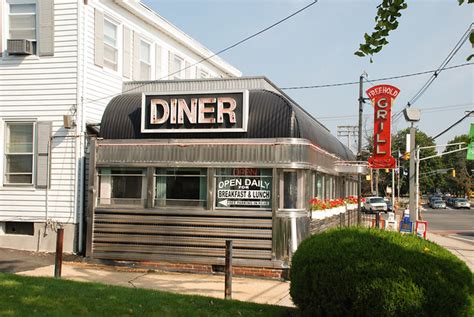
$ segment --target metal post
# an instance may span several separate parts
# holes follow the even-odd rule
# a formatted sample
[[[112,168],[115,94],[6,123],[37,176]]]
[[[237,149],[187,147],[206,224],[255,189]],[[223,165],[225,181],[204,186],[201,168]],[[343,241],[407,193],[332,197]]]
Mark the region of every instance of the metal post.
[[[409,201],[410,219],[414,224],[417,220],[416,205],[416,201],[415,184],[416,180],[415,173],[415,135],[416,131],[412,122],[410,130],[410,151],[409,174]]]
[[[400,164],[400,160],[398,157],[397,162],[398,169],[397,178],[397,199],[398,205],[400,202],[400,177],[401,169]]]
[[[374,183],[373,170],[372,168],[368,169],[370,170],[370,188],[371,190],[370,195],[373,195],[374,193]]]
[[[419,179],[420,159],[420,146],[418,145],[417,144],[416,149],[415,163],[416,165],[416,189],[415,194],[416,198],[415,199],[416,205],[415,209],[416,213],[416,218],[418,221],[419,213],[419,194],[420,196],[419,187]]]
[[[375,191],[376,195],[374,196],[379,196],[379,169],[376,169],[375,185]]]
[[[232,255],[233,241],[231,240],[226,240],[225,259],[225,299],[231,299],[232,297]]]
[[[394,211],[395,205],[395,169],[396,167],[392,169],[392,211]]]
[[[64,235],[64,228],[60,227],[57,231],[56,251],[55,258],[55,264],[54,277],[57,278],[61,278],[62,262],[63,245]]]
[[[375,217],[376,222],[375,224],[376,228],[380,228],[380,215],[379,211],[376,211],[376,219]]]
[[[362,129],[363,107],[363,101],[364,103],[363,94],[363,75],[361,75],[359,79],[359,111],[358,134],[358,148],[357,157],[358,161],[361,161],[362,147]],[[362,184],[362,177],[361,173],[358,173],[358,185],[357,206],[358,204],[357,211],[357,223],[360,224],[361,222],[361,202],[362,188],[361,190]]]

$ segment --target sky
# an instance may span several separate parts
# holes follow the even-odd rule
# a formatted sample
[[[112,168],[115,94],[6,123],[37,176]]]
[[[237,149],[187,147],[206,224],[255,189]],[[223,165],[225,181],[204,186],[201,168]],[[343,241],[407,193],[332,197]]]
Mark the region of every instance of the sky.
[[[358,81],[361,74],[366,71],[369,80],[437,69],[456,45],[474,19],[474,5],[458,5],[458,0],[407,0],[408,8],[402,11],[398,29],[392,32],[388,38],[389,44],[370,61],[354,55],[365,33],[371,33],[375,24],[376,7],[382,0],[321,0],[308,9],[264,33],[220,55],[226,61],[241,71],[244,76],[265,76],[279,87],[318,85]],[[143,0],[142,1],[176,26],[213,51],[218,51],[272,24],[312,2],[307,0]],[[474,110],[474,64],[450,70],[443,71],[424,94],[411,106],[421,109],[421,121],[415,126],[429,136],[435,136],[465,115],[465,111]],[[288,95],[328,128],[333,134],[337,135],[337,126],[358,124],[358,84],[340,87],[293,90],[284,90]],[[394,104],[394,112],[400,111],[432,75],[426,74],[407,78],[374,83],[364,82],[364,91],[375,84],[386,83],[398,87],[401,91]],[[470,123],[474,123],[474,115],[435,140],[438,145],[445,144],[456,136],[468,133]],[[468,40],[457,53],[447,66],[452,66],[466,63],[466,57],[474,52]],[[373,134],[373,109],[370,103],[364,106],[364,137]],[[402,118],[393,122],[392,133],[405,128],[410,125]],[[355,150],[356,144],[352,142],[351,147]],[[347,145],[347,138],[341,138]]]

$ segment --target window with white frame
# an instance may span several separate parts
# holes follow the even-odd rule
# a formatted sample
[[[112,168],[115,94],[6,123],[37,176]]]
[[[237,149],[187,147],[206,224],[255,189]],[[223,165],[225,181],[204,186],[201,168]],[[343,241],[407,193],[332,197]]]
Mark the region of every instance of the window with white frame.
[[[202,79],[209,78],[210,76],[208,72],[200,68],[198,70],[197,78]]]
[[[33,184],[33,173],[34,151],[34,134],[35,126],[34,122],[6,122],[5,141],[5,163],[4,184]]]
[[[174,55],[173,58],[172,62],[172,66],[171,79],[182,79],[184,74],[184,59],[183,59],[178,56]]]
[[[9,5],[9,22],[8,26],[9,34],[9,39],[25,39],[29,40],[33,42],[33,46],[34,52],[36,51],[37,31],[37,21],[36,4],[33,2],[17,2],[12,1]]]
[[[104,21],[104,66],[110,69],[117,71],[118,61],[118,45],[117,41],[118,35],[118,27],[116,24],[105,18]]]
[[[141,80],[147,80],[151,79],[151,48],[150,44],[142,40],[140,42],[140,76]]]

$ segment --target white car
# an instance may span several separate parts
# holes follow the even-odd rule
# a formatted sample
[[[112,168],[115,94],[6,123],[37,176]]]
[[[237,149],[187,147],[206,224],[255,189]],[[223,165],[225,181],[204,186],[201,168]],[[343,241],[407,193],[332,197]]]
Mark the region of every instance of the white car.
[[[458,198],[454,200],[453,207],[456,208],[465,208],[470,209],[470,202],[466,199],[462,198]]]
[[[379,212],[377,211],[387,212],[387,205],[383,198],[381,197],[367,197],[366,199],[365,197],[364,207],[365,211],[370,213]]]

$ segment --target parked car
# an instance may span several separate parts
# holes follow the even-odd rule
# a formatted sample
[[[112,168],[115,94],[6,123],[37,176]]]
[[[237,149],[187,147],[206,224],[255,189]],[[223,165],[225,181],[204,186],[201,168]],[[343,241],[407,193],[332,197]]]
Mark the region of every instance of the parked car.
[[[368,197],[365,199],[364,206],[364,210],[369,213],[373,213],[379,211],[387,212],[387,205],[383,198],[381,197]]]
[[[393,205],[390,199],[386,198],[384,198],[384,200],[387,205],[387,210],[388,212],[392,212],[393,210]]]
[[[434,209],[446,209],[446,203],[442,200],[433,200],[431,206]]]
[[[461,198],[456,198],[453,203],[453,207],[456,208],[465,208],[470,209],[470,203],[467,199]]]
[[[432,206],[432,202],[436,200],[442,200],[441,196],[437,195],[434,195],[429,198],[429,204],[431,208]]]

